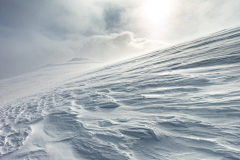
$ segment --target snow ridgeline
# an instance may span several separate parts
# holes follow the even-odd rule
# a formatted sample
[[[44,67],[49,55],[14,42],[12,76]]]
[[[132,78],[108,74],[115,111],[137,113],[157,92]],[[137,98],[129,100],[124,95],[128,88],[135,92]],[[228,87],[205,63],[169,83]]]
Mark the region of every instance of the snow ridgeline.
[[[204,159],[221,159],[228,160],[239,159],[240,155],[240,53],[240,27],[235,29],[227,30],[193,41],[175,46],[167,49],[144,55],[86,73],[76,75],[70,82],[43,93],[35,95],[26,99],[22,98],[8,105],[1,106],[0,111],[1,122],[0,131],[0,159],[50,159],[99,159],[120,160],[131,159],[135,160],[158,159],[181,159],[185,160]]]

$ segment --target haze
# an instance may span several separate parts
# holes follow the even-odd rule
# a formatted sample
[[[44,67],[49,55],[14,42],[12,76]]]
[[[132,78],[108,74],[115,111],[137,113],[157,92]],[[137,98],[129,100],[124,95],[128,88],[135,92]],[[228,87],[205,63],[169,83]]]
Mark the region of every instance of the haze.
[[[226,28],[238,26],[240,23],[240,1],[234,0],[151,0],[91,0],[86,1],[80,0],[43,0],[39,1],[23,0],[0,0],[0,79],[3,79],[27,72],[38,67],[51,63],[59,63],[67,61],[74,57],[83,57],[92,59],[101,62],[107,62],[114,61],[159,49],[209,34]]]

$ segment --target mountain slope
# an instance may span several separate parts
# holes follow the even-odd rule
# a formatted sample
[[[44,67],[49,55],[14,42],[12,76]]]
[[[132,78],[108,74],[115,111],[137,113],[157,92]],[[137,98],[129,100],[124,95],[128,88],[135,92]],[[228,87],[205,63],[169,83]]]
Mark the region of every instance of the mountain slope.
[[[48,91],[14,101],[7,105],[3,104],[0,110],[1,123],[0,132],[0,153],[1,159],[112,159],[118,160],[123,159],[164,159],[239,159],[240,155],[240,56],[240,28],[229,29],[189,42],[166,49],[134,58],[85,73],[72,75],[72,79]]]

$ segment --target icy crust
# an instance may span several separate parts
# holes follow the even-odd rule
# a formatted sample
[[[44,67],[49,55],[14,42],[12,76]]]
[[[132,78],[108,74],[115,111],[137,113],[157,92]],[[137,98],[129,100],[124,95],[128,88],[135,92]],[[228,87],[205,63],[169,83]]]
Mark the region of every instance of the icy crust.
[[[8,106],[5,108],[1,108],[0,113],[1,120],[0,127],[0,156],[2,156],[10,153],[17,150],[22,146],[24,141],[31,132],[31,128],[29,125],[42,119],[42,117],[37,111],[37,106],[35,105],[27,104],[19,103],[21,104],[11,105],[13,106]]]
[[[156,159],[167,160],[171,159],[196,160],[202,159],[231,160],[239,159],[240,155],[240,63],[240,28],[221,32],[204,38],[164,50],[152,53],[105,67],[85,74],[78,75],[68,83],[51,91],[33,97],[29,99],[23,99],[0,109],[1,124],[0,133],[0,153],[1,159],[41,159],[46,160],[59,159],[124,160],[130,159],[137,160]]]

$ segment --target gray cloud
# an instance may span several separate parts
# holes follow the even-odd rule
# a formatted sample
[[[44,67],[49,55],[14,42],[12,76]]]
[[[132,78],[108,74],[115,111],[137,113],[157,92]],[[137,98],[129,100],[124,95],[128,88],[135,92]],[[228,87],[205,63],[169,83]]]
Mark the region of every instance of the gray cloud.
[[[118,29],[121,29],[124,24],[122,20],[122,13],[126,12],[125,11],[125,9],[116,5],[117,4],[108,4],[104,6],[104,18],[106,25],[106,30],[108,30],[112,32],[113,31],[118,31]]]

